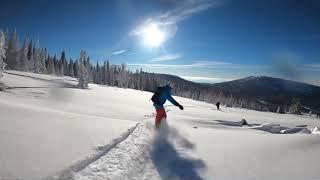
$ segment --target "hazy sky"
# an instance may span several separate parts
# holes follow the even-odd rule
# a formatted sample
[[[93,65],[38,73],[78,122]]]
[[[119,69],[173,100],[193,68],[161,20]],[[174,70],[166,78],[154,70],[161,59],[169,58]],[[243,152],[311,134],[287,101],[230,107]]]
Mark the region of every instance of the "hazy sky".
[[[113,64],[127,63],[129,68],[142,68],[149,71],[179,75],[194,81],[209,82],[216,82],[234,79],[252,75],[265,75],[315,83],[319,83],[320,71],[320,0],[192,0],[67,0],[1,0],[0,11],[0,28],[12,30],[16,28],[21,39],[27,36],[40,38],[40,46],[48,48],[51,54],[59,53],[64,49],[69,57],[78,58],[80,50],[85,48],[93,61],[109,59]]]

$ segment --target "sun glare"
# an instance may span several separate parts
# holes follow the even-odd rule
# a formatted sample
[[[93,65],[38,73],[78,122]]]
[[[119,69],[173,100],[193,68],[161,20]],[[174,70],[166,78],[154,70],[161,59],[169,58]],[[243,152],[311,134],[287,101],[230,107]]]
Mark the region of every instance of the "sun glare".
[[[165,33],[159,29],[157,25],[155,24],[148,24],[143,30],[142,39],[143,37],[143,42],[146,46],[151,47],[159,47],[165,40]]]

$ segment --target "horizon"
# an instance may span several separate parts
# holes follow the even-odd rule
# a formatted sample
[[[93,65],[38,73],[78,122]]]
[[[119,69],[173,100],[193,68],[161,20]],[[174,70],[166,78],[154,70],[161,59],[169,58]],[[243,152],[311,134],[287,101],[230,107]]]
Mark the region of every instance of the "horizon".
[[[55,54],[60,55],[61,51],[65,50],[67,57],[75,59],[79,57],[80,49],[86,50],[93,62],[101,62],[107,59],[114,64],[126,63],[129,69],[133,70],[141,68],[145,71],[175,75],[194,82],[207,83],[223,82],[251,76],[267,76],[302,82],[319,86],[320,64],[319,59],[320,27],[318,10],[320,6],[319,1],[258,1],[204,0],[197,1],[191,0],[176,1],[172,0],[139,1],[135,3],[128,1],[96,1],[92,4],[88,1],[70,1],[66,2],[58,1],[3,1],[0,9],[3,14],[9,14],[3,18],[0,29],[17,30],[21,41],[26,37],[32,38],[39,37],[41,46],[47,48],[51,55]]]
[[[252,77],[260,78],[258,77],[267,78],[272,78],[279,79],[287,81],[292,81],[298,83],[302,83],[314,86],[320,87],[320,85],[316,84],[317,83],[307,82],[295,80],[284,78],[273,76],[258,75],[256,76],[247,76],[236,79],[229,79],[225,81],[218,82],[210,82],[210,80],[202,79],[199,78],[201,77],[194,77],[178,76],[176,76],[185,80],[201,84],[209,84],[211,85],[219,83],[223,83],[233,81],[235,81]],[[159,73],[157,74],[171,75],[173,74]],[[213,80],[214,81],[216,79],[212,78]],[[147,73],[151,73],[153,72],[149,72]],[[203,78],[202,76],[201,78]]]

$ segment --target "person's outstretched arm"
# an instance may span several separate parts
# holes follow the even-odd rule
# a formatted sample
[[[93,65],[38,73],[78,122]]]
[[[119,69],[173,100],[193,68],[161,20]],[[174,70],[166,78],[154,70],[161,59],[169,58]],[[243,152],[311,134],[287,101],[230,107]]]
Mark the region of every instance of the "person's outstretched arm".
[[[168,98],[168,99],[173,105],[178,106],[182,111],[184,109],[182,105],[181,105],[170,95]]]

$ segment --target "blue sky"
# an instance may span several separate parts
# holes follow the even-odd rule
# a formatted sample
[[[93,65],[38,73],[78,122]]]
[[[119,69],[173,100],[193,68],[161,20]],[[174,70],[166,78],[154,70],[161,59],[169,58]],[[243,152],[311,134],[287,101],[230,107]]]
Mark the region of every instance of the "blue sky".
[[[3,0],[0,7],[1,17],[0,28],[16,29],[21,36],[39,37],[41,46],[48,48],[51,54],[58,53],[65,49],[68,57],[77,58],[81,49],[85,49],[93,61],[102,61],[108,58],[113,64],[127,63],[130,69],[141,68],[147,71],[179,75],[189,80],[203,82],[217,82],[235,79],[253,75],[263,75],[279,77],[316,84],[320,84],[320,1],[314,0],[215,0],[113,0],[76,0],[63,1],[39,0]],[[145,30],[150,24],[155,25],[163,36],[160,44],[155,47],[150,45],[150,38],[146,40]],[[160,34],[151,34],[156,37]]]

